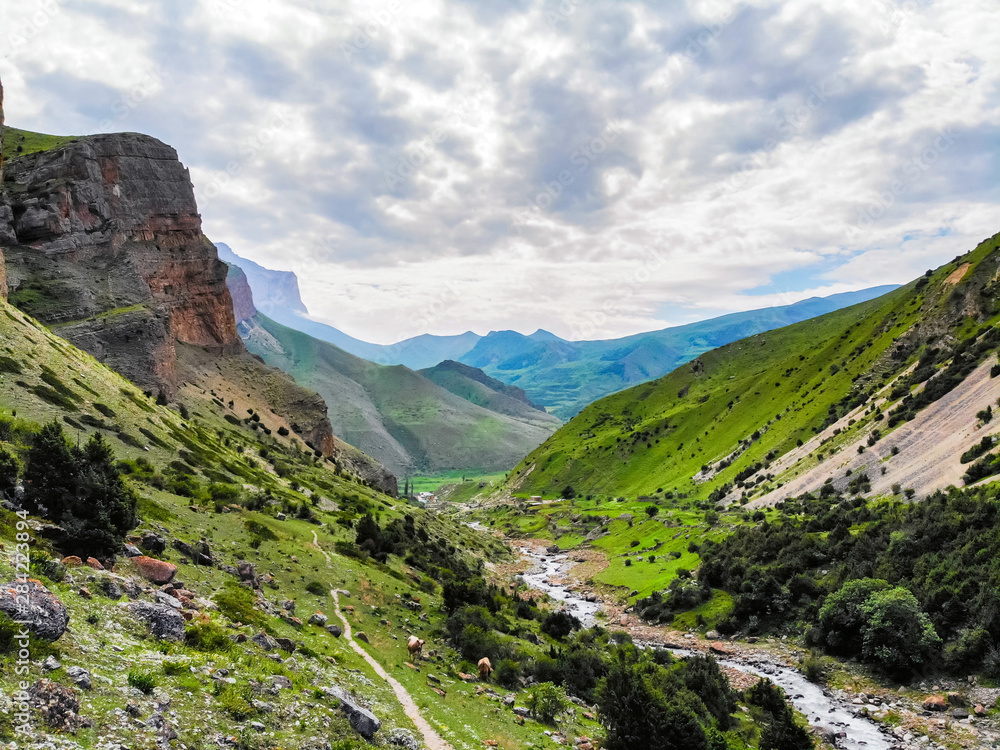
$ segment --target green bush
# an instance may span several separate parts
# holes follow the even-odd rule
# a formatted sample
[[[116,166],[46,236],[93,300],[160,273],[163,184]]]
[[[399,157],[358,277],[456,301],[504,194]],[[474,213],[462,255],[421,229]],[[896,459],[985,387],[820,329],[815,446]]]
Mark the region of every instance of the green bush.
[[[128,672],[127,681],[130,686],[135,688],[144,694],[148,695],[152,693],[157,685],[157,679],[151,672],[134,669]]]
[[[245,624],[262,625],[266,620],[262,613],[255,608],[256,598],[250,590],[234,582],[228,581],[222,591],[215,596],[215,601],[221,613],[234,622],[241,622]]]
[[[550,723],[554,721],[556,715],[566,710],[567,704],[560,690],[551,683],[543,683],[530,692],[527,701],[527,706],[532,715],[539,718],[543,721]]]
[[[323,596],[327,594],[327,589],[325,585],[318,581],[310,581],[306,586],[306,591],[316,596]]]
[[[234,646],[224,629],[209,621],[201,621],[190,624],[185,630],[185,643],[190,647],[198,651],[219,653],[228,651]]]

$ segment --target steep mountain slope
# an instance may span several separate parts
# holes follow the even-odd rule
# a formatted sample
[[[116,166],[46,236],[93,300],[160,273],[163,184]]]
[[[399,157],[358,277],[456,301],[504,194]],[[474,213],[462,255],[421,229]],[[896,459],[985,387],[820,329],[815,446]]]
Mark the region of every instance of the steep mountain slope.
[[[984,431],[975,429],[976,415],[998,395],[988,376],[1000,335],[996,330],[998,238],[993,237],[965,256],[881,298],[712,350],[660,379],[605,398],[585,409],[531,455],[512,473],[507,488],[518,493],[561,494],[568,485],[581,494],[670,496],[674,494],[719,501],[752,500],[785,487],[767,499],[774,500],[799,489],[819,489],[828,477],[865,495],[904,482],[921,494],[955,481],[955,471],[919,471],[917,465],[928,460],[958,463],[960,453],[981,439]],[[916,435],[939,424],[931,439],[947,447],[944,454],[922,454]],[[953,420],[939,421],[948,410],[959,410]]]
[[[605,341],[566,341],[543,329],[527,336],[513,331],[494,331],[483,337],[471,332],[455,336],[422,335],[389,345],[372,344],[352,337],[335,328],[308,318],[287,272],[271,271],[236,256],[227,246],[218,245],[227,262],[247,265],[248,282],[255,295],[271,299],[275,285],[285,290],[282,304],[257,305],[272,320],[333,344],[354,355],[379,364],[401,364],[415,370],[426,369],[450,359],[481,369],[496,379],[524,389],[532,401],[565,420],[593,401],[629,386],[660,377],[680,365],[713,348],[756,333],[771,330],[878,297],[897,287],[886,286],[802,301],[795,304],[732,314],[692,324]]]
[[[204,237],[188,171],[172,148],[148,136],[127,133],[63,139],[16,131],[3,148],[21,155],[5,160],[0,215],[0,247],[5,260],[5,289],[12,303],[148,391],[176,400],[185,389],[230,393],[226,400],[238,398],[256,411],[276,413],[308,445],[328,456],[340,451],[350,455],[357,468],[392,493],[394,479],[377,464],[335,441],[322,399],[275,369],[265,367],[246,351],[236,329],[233,306],[226,284],[227,266],[218,260],[214,246]],[[220,383],[220,372],[235,376],[233,383]]]
[[[561,424],[557,418],[547,414],[544,409],[533,404],[522,389],[508,385],[485,374],[482,370],[451,360],[447,360],[431,368],[420,370],[420,374],[460,397],[491,410],[521,418],[556,425]]]
[[[657,378],[711,349],[754,334],[778,328],[881,296],[896,287],[886,286],[860,291],[806,300],[790,305],[736,313],[696,323],[611,340],[567,342],[543,330],[526,337],[513,331],[491,332],[459,360],[482,369],[491,376],[523,388],[534,401],[566,420],[597,399],[632,385]]]
[[[330,344],[279,324],[259,313],[240,324],[240,331],[249,350],[324,396],[335,434],[376,458],[398,474],[463,469],[506,470],[549,435],[558,425],[556,418],[526,406],[518,416],[489,410],[449,391],[406,367],[380,365],[363,360]]]

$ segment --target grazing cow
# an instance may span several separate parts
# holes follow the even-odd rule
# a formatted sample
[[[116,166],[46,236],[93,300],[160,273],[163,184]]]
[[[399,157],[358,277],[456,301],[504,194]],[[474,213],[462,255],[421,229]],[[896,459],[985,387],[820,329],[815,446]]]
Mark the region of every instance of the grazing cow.
[[[478,661],[478,667],[481,679],[488,682],[490,674],[493,670],[492,664],[488,658],[485,657]]]
[[[411,635],[408,640],[407,647],[411,658],[420,658],[425,641],[416,637]]]

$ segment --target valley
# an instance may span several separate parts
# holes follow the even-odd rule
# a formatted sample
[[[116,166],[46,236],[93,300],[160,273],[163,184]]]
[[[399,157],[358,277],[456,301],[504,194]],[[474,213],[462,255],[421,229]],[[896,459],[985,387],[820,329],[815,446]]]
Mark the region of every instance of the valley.
[[[423,337],[381,349],[309,318],[294,276],[246,260],[206,237],[189,172],[170,145],[137,133],[58,138],[4,127],[0,231],[0,741],[38,750],[243,750],[383,748],[674,748],[718,750],[1000,747],[1000,467],[993,417],[1000,404],[1000,234],[901,287],[878,287],[611,341],[569,342],[546,332]]]

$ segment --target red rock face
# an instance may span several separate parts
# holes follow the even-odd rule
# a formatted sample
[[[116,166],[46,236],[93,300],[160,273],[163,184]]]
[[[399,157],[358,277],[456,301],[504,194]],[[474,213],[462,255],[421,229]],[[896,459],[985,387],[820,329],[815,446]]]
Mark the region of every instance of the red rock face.
[[[174,392],[177,386],[175,341],[203,347],[220,354],[245,352],[237,332],[231,298],[225,283],[227,267],[219,260],[214,246],[204,237],[189,175],[172,148],[150,137],[131,133],[87,137],[55,150],[18,158],[7,165],[3,180],[12,204],[15,245],[7,251],[10,290],[15,303],[44,322],[65,324],[60,333],[143,386]]]

